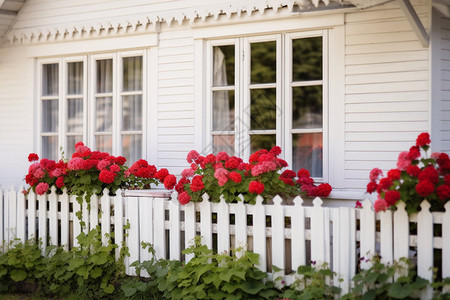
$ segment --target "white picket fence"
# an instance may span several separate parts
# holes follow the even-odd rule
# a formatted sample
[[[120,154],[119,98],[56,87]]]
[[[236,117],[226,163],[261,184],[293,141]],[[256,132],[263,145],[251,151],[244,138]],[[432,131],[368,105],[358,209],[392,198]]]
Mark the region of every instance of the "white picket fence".
[[[419,213],[408,216],[402,202],[396,212],[374,213],[370,200],[364,200],[363,208],[343,207],[324,207],[321,198],[314,199],[311,206],[305,206],[301,197],[296,197],[290,205],[284,205],[278,195],[269,206],[262,204],[262,198],[258,197],[255,205],[239,203],[211,203],[207,195],[203,197],[203,202],[181,206],[176,199],[177,195],[162,191],[131,191],[119,192],[112,198],[106,189],[101,197],[92,196],[90,210],[85,204],[81,208],[74,196],[52,193],[48,195],[38,196],[31,192],[27,196],[12,189],[6,192],[0,191],[0,239],[8,243],[16,238],[23,240],[38,237],[44,241],[43,248],[49,245],[62,245],[67,248],[77,245],[75,237],[82,231],[101,225],[102,236],[114,232],[114,242],[120,246],[125,237],[130,254],[126,261],[127,273],[133,275],[135,270],[129,267],[130,263],[137,260],[142,262],[151,258],[149,252],[141,247],[141,241],[153,244],[157,257],[189,261],[191,257],[180,252],[189,246],[196,235],[201,235],[204,244],[220,252],[231,251],[240,246],[260,254],[260,270],[271,273],[273,265],[283,270],[270,276],[282,276],[287,285],[295,279],[288,272],[311,262],[326,262],[342,281],[335,281],[346,293],[349,289],[351,279],[360,267],[367,268],[371,265],[365,259],[376,253],[380,255],[383,262],[390,263],[402,257],[408,257],[416,262],[418,275],[432,281],[432,266],[442,271],[442,277],[450,277],[450,201],[446,206],[446,212],[430,212],[428,202],[423,202]],[[433,266],[435,248],[442,253],[441,265]],[[83,230],[74,212],[83,209],[83,220],[87,226]],[[431,297],[432,290],[428,289],[422,296],[426,299]],[[126,236],[123,227],[128,221],[130,225]],[[434,231],[435,227],[440,227],[441,234],[437,237]],[[417,228],[415,234],[410,228]]]

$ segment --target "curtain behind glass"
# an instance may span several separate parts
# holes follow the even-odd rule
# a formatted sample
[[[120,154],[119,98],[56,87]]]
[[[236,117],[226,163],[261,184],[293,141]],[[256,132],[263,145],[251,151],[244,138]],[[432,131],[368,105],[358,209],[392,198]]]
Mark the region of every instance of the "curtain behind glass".
[[[123,91],[142,91],[142,57],[141,56],[137,57],[131,57],[123,58]]]
[[[59,91],[58,84],[59,65],[56,63],[52,64],[45,64],[43,65],[42,74],[42,96],[57,96]]]
[[[230,107],[229,100],[228,91],[219,91],[213,93],[213,130],[219,130],[223,131],[228,130],[234,130],[234,121],[231,125],[230,114]],[[227,78],[226,61],[225,56],[220,47],[214,47],[214,57],[213,66],[214,64],[213,81],[215,86],[227,86]]]
[[[96,67],[97,87],[96,89],[97,93],[111,93],[113,89],[113,72],[112,59],[106,59],[104,60],[97,60],[96,63]]]

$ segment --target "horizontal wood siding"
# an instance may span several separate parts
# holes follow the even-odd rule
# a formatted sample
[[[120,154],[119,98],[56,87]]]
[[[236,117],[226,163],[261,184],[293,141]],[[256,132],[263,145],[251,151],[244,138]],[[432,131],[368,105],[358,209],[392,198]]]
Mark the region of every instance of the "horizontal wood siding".
[[[33,150],[33,136],[32,134],[34,125],[31,120],[33,120],[33,102],[30,98],[30,92],[33,88],[32,74],[28,74],[27,65],[29,62],[23,59],[23,49],[0,50],[0,159],[0,184],[7,188],[11,185],[25,184],[23,179],[29,164],[27,160],[27,155]]]
[[[349,189],[363,189],[367,183],[370,170],[375,167],[387,170],[394,167],[399,152],[406,150],[413,144],[418,133],[429,130],[429,90],[428,48],[423,48],[397,3],[393,2],[375,8],[346,15],[346,47],[345,51],[346,73],[345,130],[345,186]],[[428,6],[426,2],[414,1],[413,4],[423,23],[428,27],[429,19]]]
[[[442,18],[441,21],[441,88],[440,111],[439,115],[437,116],[439,119],[439,135],[441,139],[440,143],[441,149],[438,150],[445,152],[450,153],[450,19]]]
[[[194,148],[194,41],[191,31],[182,27],[178,27],[170,28],[163,24],[161,30],[158,55],[158,165],[169,168],[174,174],[180,174],[183,169],[187,167],[186,156],[188,152]]]

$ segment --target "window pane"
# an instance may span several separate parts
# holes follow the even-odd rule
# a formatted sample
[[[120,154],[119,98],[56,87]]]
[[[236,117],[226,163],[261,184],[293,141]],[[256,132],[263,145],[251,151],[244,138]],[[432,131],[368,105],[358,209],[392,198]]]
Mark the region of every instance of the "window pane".
[[[322,80],[322,37],[315,37],[313,38],[308,38],[296,39],[292,41],[293,49],[293,81]]]
[[[80,135],[76,135],[78,136],[68,136],[67,139],[67,149],[64,149],[64,154],[65,158],[71,158],[71,157],[75,151],[75,144],[83,140],[82,136]]]
[[[72,99],[68,99],[67,102],[67,132],[82,132],[83,130],[83,99],[81,98],[76,98]]]
[[[322,172],[323,165],[323,152],[322,133],[308,133],[306,134],[293,134],[293,170],[297,171],[302,168],[309,170],[312,177],[323,177],[323,170]]]
[[[112,130],[112,97],[98,97],[100,98],[96,98],[96,127],[95,127],[97,132],[111,132]]]
[[[263,149],[269,150],[276,145],[276,135],[252,135],[250,136],[251,144],[251,153],[253,153],[256,151]]]
[[[95,138],[96,145],[94,149],[98,151],[112,153],[112,136],[110,135],[100,135]]]
[[[134,96],[123,96],[122,119],[122,130],[142,130],[142,95],[136,95]]]
[[[59,67],[57,63],[53,64],[46,64],[41,67],[43,67],[42,72],[42,96],[57,96],[59,91],[58,86],[58,73]]]
[[[46,100],[42,101],[42,132],[57,132],[58,128],[58,100]]]
[[[140,135],[123,135],[122,140],[122,155],[126,158],[128,163],[131,164],[136,161],[142,158],[142,136]]]
[[[271,41],[267,42],[253,43],[251,45],[251,83],[276,83],[276,41]]]
[[[97,85],[96,89],[97,93],[108,93],[112,92],[113,84],[113,70],[112,59],[107,59],[103,60],[97,60],[96,63],[96,75]]]
[[[256,89],[251,91],[251,130],[259,130],[276,129],[276,89]]]
[[[213,138],[213,154],[217,154],[222,151],[223,151],[230,155],[234,155],[234,135],[214,135]]]
[[[213,131],[225,131],[234,130],[235,114],[235,106],[234,91],[233,90],[229,91],[217,91],[213,92]]]
[[[295,128],[322,128],[322,85],[316,86],[299,87],[293,88],[293,107],[292,118],[293,122],[292,127]]]
[[[131,57],[123,58],[123,91],[142,91],[142,57],[138,57]]]
[[[235,67],[235,45],[228,45],[226,46],[217,46],[213,47],[213,86],[230,86],[234,85]]]
[[[57,160],[58,156],[58,137],[56,136],[43,136],[42,139],[42,157],[54,160]]]
[[[68,69],[67,94],[70,95],[78,95],[83,93],[83,62],[72,62],[67,64]]]

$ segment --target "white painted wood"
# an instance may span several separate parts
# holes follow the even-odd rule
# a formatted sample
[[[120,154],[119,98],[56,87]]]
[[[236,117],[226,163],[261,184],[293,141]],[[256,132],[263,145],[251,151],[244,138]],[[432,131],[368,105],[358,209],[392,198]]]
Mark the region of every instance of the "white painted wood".
[[[361,211],[360,228],[360,244],[361,250],[360,255],[365,258],[361,263],[361,268],[366,269],[370,268],[371,264],[367,259],[371,259],[376,253],[375,248],[375,214],[372,208],[372,202],[367,199],[363,203],[363,207]]]
[[[356,270],[356,262],[357,258],[356,247],[356,210],[354,209],[350,211],[350,242],[349,251],[350,271],[350,279],[351,277],[352,279],[355,274]]]
[[[450,201],[445,204],[445,212],[443,215],[442,220],[442,278],[446,278],[450,277]],[[447,292],[450,292],[450,289],[447,289]]]
[[[212,211],[211,202],[209,201],[209,197],[206,193],[202,195],[203,200],[200,204],[200,231],[202,238],[202,243],[208,247],[210,249],[212,249],[213,244],[212,243]]]
[[[305,233],[305,213],[303,205],[303,200],[299,195],[293,199],[294,205],[292,208],[291,217],[291,231],[292,263],[292,270],[297,270],[300,265],[306,265],[306,256]]]
[[[84,224],[82,227],[82,231],[87,234],[89,231],[90,226],[89,223],[90,218],[89,213],[88,205],[87,200],[84,195],[84,199],[82,205],[82,221]]]
[[[77,238],[82,231],[81,225],[81,221],[80,220],[76,214],[77,212],[81,211],[81,205],[73,194],[70,198],[70,202],[72,203],[73,207],[73,213],[72,217],[73,223],[73,237],[72,235],[73,242],[73,246],[78,248],[79,244]],[[104,236],[103,234],[103,230],[102,231],[102,237]],[[102,230],[103,228],[103,226],[102,225]]]
[[[27,239],[26,232],[26,201],[25,196],[23,192],[24,190],[22,186],[19,187],[19,191],[17,194],[17,238],[21,240],[21,241],[25,241]],[[2,195],[0,191],[0,205],[2,205],[1,200]],[[2,213],[0,209],[0,216],[2,216]],[[1,225],[0,227],[0,233],[1,231]],[[0,235],[0,239],[1,241],[1,237]],[[0,223],[2,223],[1,220]]]
[[[27,196],[28,208],[28,233],[27,238],[30,239],[35,239],[37,238],[36,231],[36,195],[31,189]]]
[[[155,251],[155,255],[156,259],[166,259],[166,244],[165,221],[165,215],[164,200],[161,198],[154,198],[154,214],[153,212],[154,219],[154,244],[153,246]]]
[[[56,193],[56,187],[52,186],[50,195],[48,195],[49,207],[49,244],[52,245],[58,245],[59,243],[58,239],[59,233],[58,235],[59,228],[58,219],[59,221],[58,214],[58,204],[59,198],[57,194]]]
[[[99,199],[97,195],[95,194],[93,195],[92,195],[90,203],[89,218],[89,227],[87,227],[91,230],[96,228],[96,227],[99,223],[98,215],[99,203]]]
[[[433,255],[433,250],[434,246],[433,241],[433,216],[429,210],[431,206],[428,201],[424,200],[421,204],[421,210],[418,214],[417,235],[417,275],[431,282],[433,281],[433,273],[432,269],[434,256]],[[433,295],[432,293],[433,291],[431,287],[427,287],[422,293],[422,297],[425,299],[430,299]]]
[[[352,232],[351,229],[351,208],[340,207],[338,211],[338,221],[334,226],[335,229],[333,237],[334,244],[333,251],[336,248],[337,255],[335,257],[335,265],[339,268],[335,271],[342,279],[339,285],[342,289],[341,294],[347,294],[350,288],[351,276],[351,265],[350,260],[352,256],[348,254],[352,252],[351,241]]]
[[[107,236],[109,236],[111,232],[111,206],[110,201],[109,192],[106,188],[103,192],[103,194],[100,199],[101,207],[101,233],[103,244],[103,245],[107,245],[109,240]]]
[[[319,264],[325,262],[325,240],[324,217],[324,211],[322,205],[323,201],[319,198],[315,198],[313,201],[314,206],[312,211],[311,220],[311,260]]]
[[[259,254],[259,265],[257,266],[261,271],[266,272],[267,270],[267,260],[266,237],[266,228],[265,207],[262,203],[263,199],[259,194],[256,199],[256,203],[253,209],[253,227],[252,225],[253,233],[253,252]]]
[[[5,193],[4,204],[4,228],[3,234],[5,243],[8,245],[10,241],[10,209],[9,192],[7,192]]]
[[[47,195],[45,194],[43,195],[39,195],[37,196],[38,202],[38,233],[39,231],[38,236],[39,238],[42,242],[42,253],[44,256],[47,245],[48,234],[47,229]]]
[[[139,207],[139,226],[140,230],[139,233],[140,243],[148,243],[153,244],[153,205],[154,197],[138,197]],[[151,259],[151,254],[148,250],[148,248],[144,249],[143,247],[140,247],[140,253],[139,257],[141,262]]]
[[[379,213],[380,219],[380,249],[381,261],[386,264],[392,264],[394,259],[393,254],[393,247],[394,243],[393,238],[393,227],[392,210],[387,210]]]
[[[70,234],[69,219],[70,215],[69,210],[69,195],[67,194],[67,190],[68,189],[64,188],[63,193],[60,197],[61,207],[61,213],[60,211],[61,217],[61,236],[60,245],[62,245],[65,250],[68,251],[69,249],[69,242]]]
[[[407,213],[405,209],[405,202],[399,201],[397,205],[397,210],[394,214],[394,260],[399,261],[399,259],[403,257],[408,258],[409,256],[409,224],[408,217]],[[398,272],[395,277],[396,279],[404,273]]]
[[[236,209],[235,216],[235,249],[242,248],[245,252],[247,249],[247,222],[247,211],[246,206],[244,203],[243,195],[239,195],[239,202],[235,205]],[[240,252],[235,252],[239,257],[243,254]]]
[[[218,216],[217,225],[218,229],[217,236],[217,249],[218,253],[230,252],[230,228],[229,205],[225,201],[225,199],[222,194],[220,197],[220,202],[218,206],[217,218]]]
[[[11,187],[9,193],[8,191],[9,214],[8,212],[9,218],[8,216],[9,222],[9,228],[8,232],[9,236],[9,241],[14,241],[14,240],[17,236],[17,194],[14,188],[15,187]]]
[[[126,205],[126,201],[122,198],[122,195],[121,190],[117,190],[116,193],[115,197],[113,198],[114,210],[114,234],[115,242],[118,246],[118,248],[116,248],[116,258],[117,260],[120,256],[120,252],[122,248],[124,240],[124,205]]]
[[[276,195],[273,199],[274,204],[271,224],[272,228],[272,264],[282,270],[273,273],[274,278],[280,277],[282,280],[284,277],[285,261],[285,233],[284,226],[285,228],[284,210],[281,204],[282,200],[280,196]]]
[[[194,202],[191,202],[185,205],[185,246],[184,244],[185,249],[191,246],[196,235],[196,215],[195,206]],[[186,254],[185,257],[185,261],[188,262],[194,257],[193,254]],[[172,197],[172,198],[175,197],[175,192]]]
[[[128,260],[130,264],[136,261],[139,261],[140,246],[139,227],[139,205],[137,197],[127,197],[126,201],[127,201],[126,219],[130,222],[130,227],[128,230],[128,236],[126,240],[126,243],[129,250],[129,255]],[[127,275],[135,276],[136,274],[135,269],[127,266],[126,271]]]
[[[0,215],[2,218],[0,221],[0,239],[2,247],[4,246],[4,243],[3,243],[5,239],[4,238],[4,208],[3,210],[4,204],[4,197],[3,190],[0,185]]]
[[[180,206],[177,199],[173,196],[169,203],[169,232],[169,258],[172,260],[180,260],[181,247],[180,232],[181,232],[180,227]]]

